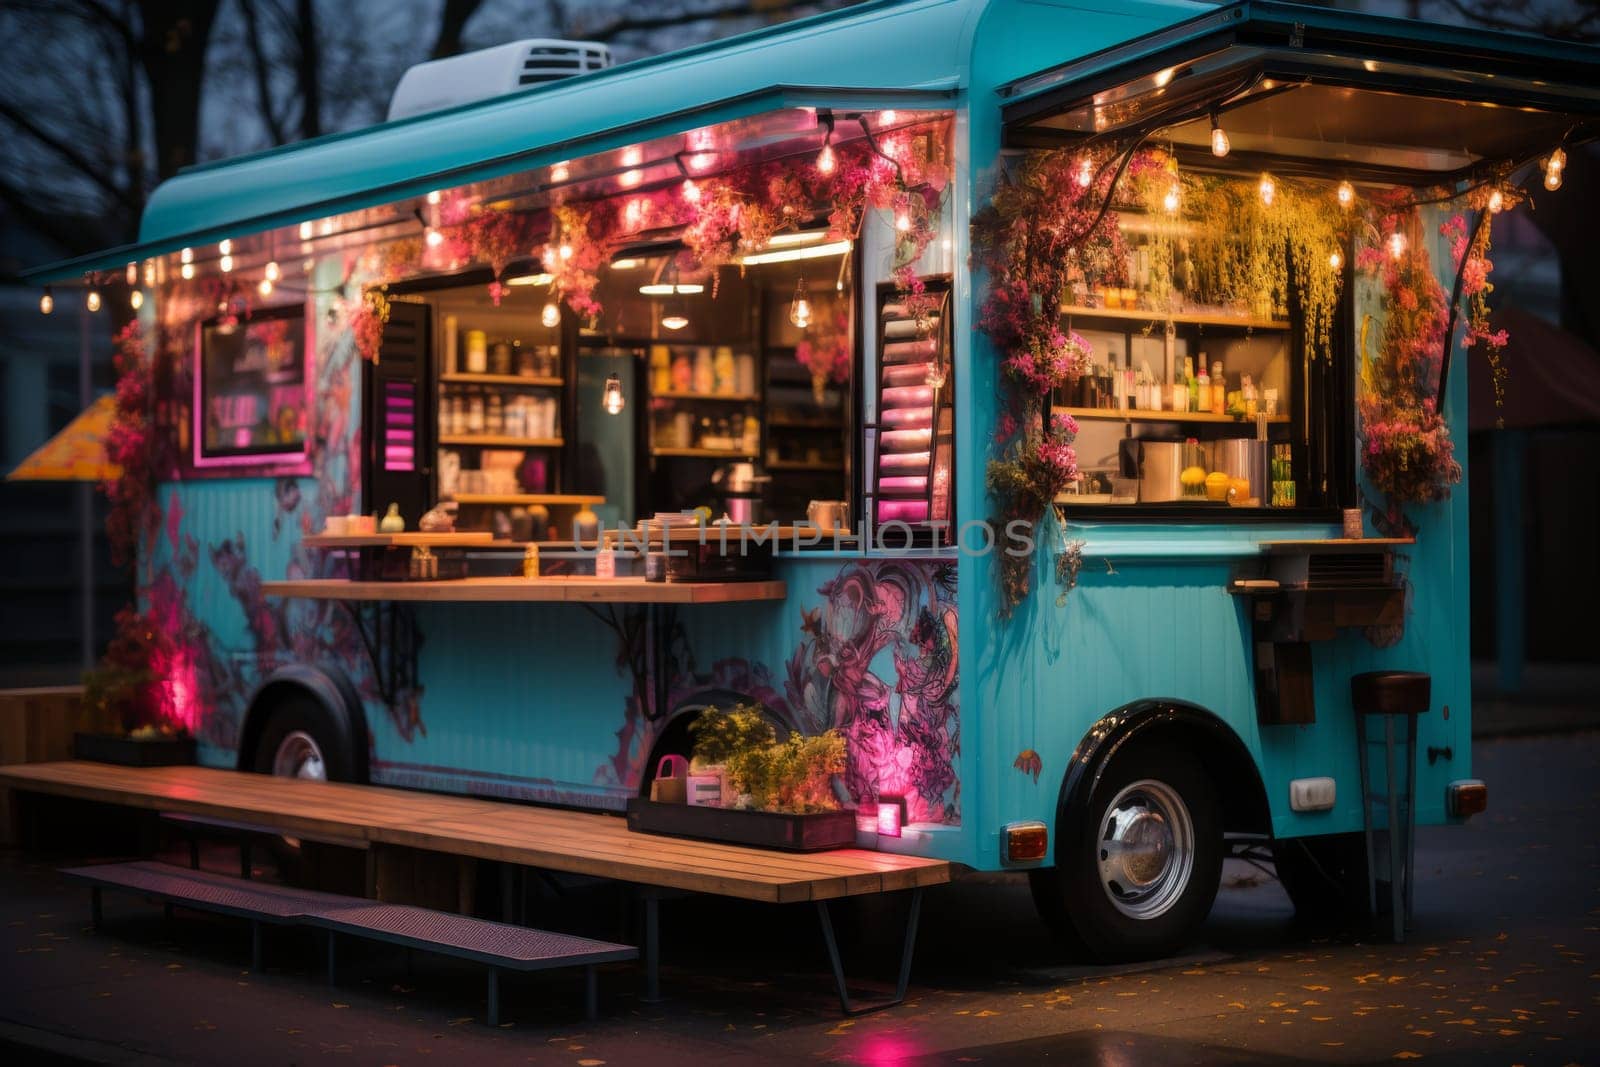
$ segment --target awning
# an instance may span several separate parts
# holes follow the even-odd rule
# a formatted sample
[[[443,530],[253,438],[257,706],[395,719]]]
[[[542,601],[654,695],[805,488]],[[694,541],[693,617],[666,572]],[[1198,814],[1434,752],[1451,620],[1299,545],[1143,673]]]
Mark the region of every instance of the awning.
[[[1125,139],[1155,133],[1195,165],[1218,165],[1210,156],[1212,122],[1220,122],[1234,143],[1225,165],[1323,177],[1333,168],[1348,178],[1422,185],[1467,178],[1481,162],[1522,161],[1559,143],[1590,139],[1600,132],[1600,48],[1527,35],[1487,32],[1323,8],[1240,0],[1185,22],[1015,81],[1002,89],[1007,144],[1024,147]]]
[[[115,397],[109,394],[98,399],[5,476],[7,481],[102,481],[119,477],[122,469],[107,458],[104,443],[115,413]]]
[[[962,50],[973,5],[940,0],[888,3],[881,0],[515,92],[506,96],[184,170],[153,192],[142,218],[139,243],[37,268],[23,275],[35,284],[77,277],[88,271],[120,270],[132,262],[317,219],[366,211],[440,189],[484,182],[783,109],[828,107],[839,111],[948,106],[964,75],[966,58]]]

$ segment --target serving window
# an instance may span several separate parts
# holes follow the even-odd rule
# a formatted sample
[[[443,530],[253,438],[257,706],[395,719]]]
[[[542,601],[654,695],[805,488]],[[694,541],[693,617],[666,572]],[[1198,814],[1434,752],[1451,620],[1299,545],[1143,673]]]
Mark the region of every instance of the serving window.
[[[257,311],[247,318],[231,316],[209,320],[198,326],[194,406],[195,422],[193,463],[198,467],[233,465],[266,465],[301,461],[305,457],[308,437],[307,326],[304,310],[298,306]]]

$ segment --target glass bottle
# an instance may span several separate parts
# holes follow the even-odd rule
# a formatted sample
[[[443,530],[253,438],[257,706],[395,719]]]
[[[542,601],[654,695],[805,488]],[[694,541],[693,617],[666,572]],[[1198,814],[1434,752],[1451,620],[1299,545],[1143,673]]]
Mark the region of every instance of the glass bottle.
[[[1207,412],[1211,409],[1212,393],[1212,383],[1207,367],[1206,355],[1203,351],[1199,356],[1198,378],[1196,382],[1194,412]]]
[[[1250,375],[1244,374],[1241,387],[1246,419],[1253,420],[1256,416],[1258,404],[1257,392]]]
[[[1226,413],[1226,383],[1222,363],[1219,359],[1213,363],[1211,376],[1212,386],[1211,410],[1213,414],[1222,415]]]

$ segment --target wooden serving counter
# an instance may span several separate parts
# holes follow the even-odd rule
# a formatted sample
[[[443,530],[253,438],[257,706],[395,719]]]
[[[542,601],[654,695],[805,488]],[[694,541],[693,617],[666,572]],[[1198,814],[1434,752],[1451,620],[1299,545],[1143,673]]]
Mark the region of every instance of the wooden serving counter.
[[[442,581],[365,581],[341,579],[311,579],[263,582],[263,592],[268,596],[344,601],[474,603],[556,602],[594,603],[686,604],[782,601],[787,595],[786,582],[774,580],[703,582],[650,582],[634,577],[605,578],[575,576],[567,577],[472,577]]]

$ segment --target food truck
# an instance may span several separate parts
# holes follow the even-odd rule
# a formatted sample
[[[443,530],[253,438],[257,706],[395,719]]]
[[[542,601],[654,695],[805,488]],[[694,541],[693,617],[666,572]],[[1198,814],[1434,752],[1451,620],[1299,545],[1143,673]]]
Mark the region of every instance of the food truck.
[[[169,718],[195,734],[202,764],[621,812],[690,746],[690,725],[709,708],[756,708],[786,735],[841,734],[848,763],[830,786],[862,846],[1029,874],[1043,916],[1105,958],[1172,952],[1207,914],[1230,848],[1271,843],[1297,904],[1367,896],[1353,674],[1402,668],[1432,676],[1416,744],[1415,821],[1446,824],[1470,813],[1471,756],[1464,361],[1498,351],[1484,316],[1492,217],[1529,198],[1554,197],[1600,111],[1596,51],[1560,42],[1277,3],[872,0],[837,12],[182,172],[152,193],[137,244],[35,272],[138,308],[119,344],[122,479],[111,486],[114,523],[130,545]]]

